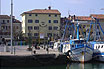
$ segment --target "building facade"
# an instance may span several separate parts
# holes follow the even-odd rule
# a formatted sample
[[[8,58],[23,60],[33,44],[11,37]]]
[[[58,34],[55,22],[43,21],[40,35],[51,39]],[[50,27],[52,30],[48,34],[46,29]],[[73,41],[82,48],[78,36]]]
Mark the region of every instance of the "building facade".
[[[89,30],[90,30],[90,36],[92,36],[93,30],[93,25],[91,26],[91,30],[90,27],[90,23],[95,21],[93,20],[95,19],[90,18],[92,17],[86,16],[76,16],[76,21],[75,21],[76,23],[78,19],[78,23],[80,23],[80,28],[79,29],[80,33],[79,31],[80,36],[81,36],[87,39],[88,38]]]
[[[50,9],[52,8],[50,6],[49,9],[37,9],[25,12],[24,12],[20,15],[22,15],[22,30],[25,35],[25,37],[29,37],[30,36],[34,38],[38,38],[36,37],[41,38],[50,37],[54,39],[60,36],[60,21],[61,13],[57,10]]]
[[[11,33],[11,21],[10,16],[6,15],[0,15],[0,38],[10,38],[11,36],[10,37]],[[13,37],[16,38],[18,37],[21,31],[21,22],[19,20],[15,19],[14,15],[13,18]]]
[[[103,31],[104,31],[104,14],[91,14],[90,17],[92,17],[96,20],[98,20],[101,26]],[[99,30],[96,30],[101,32],[96,32],[97,36],[98,34],[100,38],[102,38],[100,39],[104,41],[104,34],[101,30],[99,24],[96,28]]]

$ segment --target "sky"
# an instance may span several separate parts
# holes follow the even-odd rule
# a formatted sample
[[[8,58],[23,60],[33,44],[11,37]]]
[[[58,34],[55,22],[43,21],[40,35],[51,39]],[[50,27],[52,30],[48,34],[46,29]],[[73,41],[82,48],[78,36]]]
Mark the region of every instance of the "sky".
[[[47,6],[51,6],[53,8],[51,9],[56,9],[60,11],[61,15],[61,17],[68,17],[69,14],[79,16],[89,16],[91,14],[104,14],[104,10],[100,10],[103,8],[104,8],[104,0],[13,0],[13,14],[16,18],[17,19],[21,21],[22,21],[22,17],[19,15],[22,14],[24,12],[29,11],[35,9],[44,9],[49,7]],[[11,0],[1,0],[1,14],[4,15],[10,15],[10,14],[11,10],[10,12],[11,6],[10,7],[11,3]]]

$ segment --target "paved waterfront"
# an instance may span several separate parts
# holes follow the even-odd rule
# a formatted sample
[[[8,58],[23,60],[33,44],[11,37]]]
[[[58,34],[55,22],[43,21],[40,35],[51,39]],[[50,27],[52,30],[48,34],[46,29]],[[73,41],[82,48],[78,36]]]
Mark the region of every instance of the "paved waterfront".
[[[22,56],[25,55],[23,56],[28,55],[34,55],[34,53],[32,52],[35,50],[37,55],[38,54],[48,54],[46,53],[51,54],[57,54],[55,55],[63,54],[61,53],[56,49],[49,48],[49,52],[48,53],[45,48],[44,50],[41,46],[40,49],[36,49],[34,48],[33,46],[33,51],[29,51],[27,51],[28,46],[13,46],[15,47],[15,55],[22,55]],[[10,55],[14,55],[14,54],[11,54],[10,49],[12,48],[9,46],[8,45],[7,50],[10,52],[5,52],[5,47],[4,46],[0,46],[0,55]]]

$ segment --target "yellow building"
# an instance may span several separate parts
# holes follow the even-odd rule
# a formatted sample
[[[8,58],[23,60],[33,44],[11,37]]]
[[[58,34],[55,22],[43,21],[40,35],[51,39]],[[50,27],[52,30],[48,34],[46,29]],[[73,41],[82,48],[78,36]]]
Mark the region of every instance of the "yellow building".
[[[38,37],[42,38],[47,37],[51,37],[60,36],[60,21],[61,13],[57,10],[50,9],[52,8],[50,7],[47,9],[37,9],[25,12],[22,13],[22,30],[25,35],[25,37],[28,37],[30,34],[32,37],[36,37],[34,38]]]

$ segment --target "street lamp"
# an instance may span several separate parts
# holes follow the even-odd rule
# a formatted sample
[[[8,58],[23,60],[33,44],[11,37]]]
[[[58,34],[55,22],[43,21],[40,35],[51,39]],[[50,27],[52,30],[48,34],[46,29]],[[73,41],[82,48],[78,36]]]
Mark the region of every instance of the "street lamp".
[[[1,13],[1,0],[0,1],[0,15]]]
[[[13,16],[12,18],[13,14],[13,0],[11,0],[11,54],[13,54],[13,44],[12,46],[13,40],[13,29],[12,31],[13,27]]]

